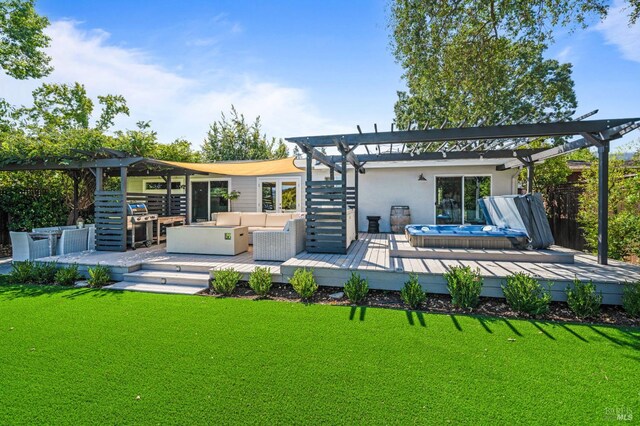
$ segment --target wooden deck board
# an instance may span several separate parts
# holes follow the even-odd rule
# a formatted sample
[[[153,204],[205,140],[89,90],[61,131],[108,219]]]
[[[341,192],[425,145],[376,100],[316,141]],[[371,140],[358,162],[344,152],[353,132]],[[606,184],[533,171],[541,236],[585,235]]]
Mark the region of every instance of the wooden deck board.
[[[390,256],[391,243],[387,234],[373,234],[361,233],[358,240],[353,242],[346,255],[322,254],[303,252],[285,262],[275,262],[253,261],[251,250],[236,256],[227,256],[172,254],[167,253],[163,245],[121,253],[117,252],[85,252],[42,259],[38,261],[54,261],[60,264],[77,264],[86,267],[99,264],[126,270],[139,268],[149,264],[171,268],[177,266],[197,268],[223,268],[232,267],[242,272],[250,272],[257,266],[267,266],[271,268],[272,274],[281,275],[281,268],[292,269],[305,267],[320,271],[334,271],[347,277],[353,270],[378,274],[405,274],[413,272],[420,274],[441,275],[453,266],[466,265],[479,270],[482,276],[488,279],[502,279],[515,272],[523,272],[536,276],[539,280],[558,281],[571,281],[576,277],[581,280],[592,280],[598,283],[623,283],[627,281],[640,281],[640,266],[612,260],[609,265],[599,265],[595,257],[585,253],[575,252],[575,263],[571,264],[469,260],[414,258],[396,258]],[[571,251],[560,247],[553,247],[558,251]],[[386,275],[375,275],[381,277]]]

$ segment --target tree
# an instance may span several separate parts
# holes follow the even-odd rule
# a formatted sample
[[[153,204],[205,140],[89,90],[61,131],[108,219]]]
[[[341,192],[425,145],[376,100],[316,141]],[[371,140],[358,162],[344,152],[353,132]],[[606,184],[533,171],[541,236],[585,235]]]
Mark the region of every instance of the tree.
[[[71,129],[89,129],[92,115],[94,111],[94,103],[87,94],[85,86],[77,82],[72,85],[51,83],[44,83],[32,92],[33,100],[33,106],[29,107],[24,106],[17,108],[0,108],[0,114],[4,113],[5,120],[12,119],[21,123],[17,125],[33,132],[48,131],[63,131]],[[95,128],[100,131],[107,131],[114,123],[115,117],[120,114],[129,115],[129,109],[123,96],[107,94],[98,97],[98,103],[103,107],[99,117],[96,121]]]
[[[48,19],[37,14],[34,7],[34,0],[0,0],[0,67],[9,75],[17,79],[41,78],[49,74],[54,69],[49,65],[51,58],[44,53],[43,49],[49,46],[50,38],[44,34],[44,30],[49,24]]]
[[[269,141],[266,136],[261,134],[261,125],[259,116],[252,124],[248,124],[243,115],[238,113],[232,104],[229,120],[223,112],[221,116],[221,120],[214,122],[210,127],[203,145],[202,154],[204,161],[255,160],[261,160],[287,157],[288,149],[281,139],[277,146],[274,138]]]
[[[528,1],[497,4],[470,0],[459,2],[437,2],[397,0],[392,9],[392,25],[396,60],[405,68],[404,78],[407,83],[408,93],[400,92],[395,108],[397,126],[407,128],[412,123],[434,127],[444,123],[493,124],[500,122],[514,122],[520,119],[537,120],[544,118],[557,119],[567,116],[576,108],[576,102],[571,75],[571,65],[543,58],[543,54],[551,34],[545,22],[564,22],[565,16],[557,10],[541,7],[540,2]],[[576,19],[584,21],[586,12],[580,12]],[[597,4],[588,8],[587,12],[598,8]]]
[[[640,166],[640,151],[637,151],[633,159],[629,161],[624,161],[621,155],[611,155],[609,162],[609,239],[609,256],[615,259],[622,260],[630,256],[640,256],[640,214],[640,176],[637,171]],[[583,191],[579,198],[579,206],[578,221],[582,228],[589,249],[593,251],[597,250],[598,236],[598,197],[593,194],[598,194],[598,161],[594,160],[590,168],[583,172]]]

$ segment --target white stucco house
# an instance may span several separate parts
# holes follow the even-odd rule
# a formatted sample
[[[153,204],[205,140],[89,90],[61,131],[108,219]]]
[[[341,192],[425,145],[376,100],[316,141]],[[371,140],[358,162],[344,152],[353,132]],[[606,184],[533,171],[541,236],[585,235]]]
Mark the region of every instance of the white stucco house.
[[[367,231],[367,216],[380,216],[380,231],[390,232],[390,210],[392,206],[408,206],[411,211],[411,221],[415,223],[463,223],[477,223],[483,219],[474,200],[483,196],[516,194],[517,190],[517,179],[518,169],[496,170],[496,165],[501,164],[501,160],[447,160],[440,161],[413,161],[381,162],[367,164],[366,173],[359,175],[358,226],[360,232]],[[210,220],[212,214],[223,211],[254,212],[304,212],[306,208],[305,201],[305,189],[306,163],[303,159],[293,160],[297,170],[289,168],[286,172],[255,176],[244,176],[220,174],[196,175],[191,176],[191,222]],[[131,176],[127,181],[127,193],[166,194],[167,182],[160,176]],[[314,180],[329,179],[329,168],[314,161],[312,165]],[[185,177],[177,175],[171,180],[172,194],[184,194],[186,190]],[[221,191],[239,192],[238,198],[229,202],[221,196]],[[348,185],[352,185],[354,180],[354,169],[349,169],[347,176]]]

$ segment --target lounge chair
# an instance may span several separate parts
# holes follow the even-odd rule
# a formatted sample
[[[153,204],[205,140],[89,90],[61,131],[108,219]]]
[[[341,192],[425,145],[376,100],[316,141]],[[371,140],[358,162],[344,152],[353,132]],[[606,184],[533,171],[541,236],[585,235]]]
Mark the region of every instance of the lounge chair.
[[[253,234],[253,259],[257,260],[286,261],[305,249],[305,219],[299,218],[288,220],[283,230],[265,231],[255,231]]]
[[[35,240],[26,232],[15,232],[11,231],[10,235],[12,246],[12,259],[14,262],[32,260],[50,256],[49,247],[49,242],[47,239]]]
[[[57,248],[57,254],[60,255],[83,251],[87,250],[89,228],[83,228],[81,229],[67,229],[63,230]]]

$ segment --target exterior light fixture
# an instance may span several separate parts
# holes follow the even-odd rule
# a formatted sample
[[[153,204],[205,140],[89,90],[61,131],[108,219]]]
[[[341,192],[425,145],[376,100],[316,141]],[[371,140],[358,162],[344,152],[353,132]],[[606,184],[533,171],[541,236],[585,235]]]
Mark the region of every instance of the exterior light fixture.
[[[426,181],[428,180],[424,177],[423,173],[420,173],[419,178],[418,176],[418,181]]]

